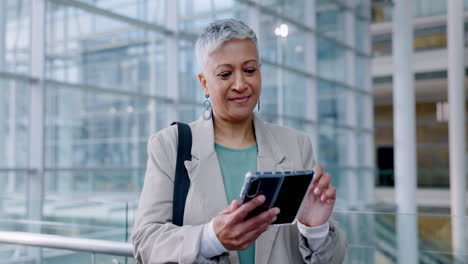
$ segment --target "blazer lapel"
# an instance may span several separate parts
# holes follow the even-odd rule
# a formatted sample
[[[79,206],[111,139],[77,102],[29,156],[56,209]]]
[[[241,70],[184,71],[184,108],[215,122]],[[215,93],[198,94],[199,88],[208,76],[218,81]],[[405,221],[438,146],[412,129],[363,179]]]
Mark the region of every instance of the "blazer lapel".
[[[276,142],[276,140],[263,122],[254,115],[254,124],[257,143],[258,147],[257,168],[258,171],[279,171],[284,170],[284,163],[286,158]],[[263,264],[264,263],[268,263],[270,254],[279,229],[277,226],[272,226],[258,238],[256,242],[255,263]]]
[[[185,163],[191,182],[191,186],[200,198],[206,213],[208,221],[215,217],[219,212],[225,209],[228,205],[225,189],[218,160],[214,148],[214,139],[213,124],[211,120],[204,120],[195,121],[191,127],[193,140],[192,151],[192,161],[186,161]]]

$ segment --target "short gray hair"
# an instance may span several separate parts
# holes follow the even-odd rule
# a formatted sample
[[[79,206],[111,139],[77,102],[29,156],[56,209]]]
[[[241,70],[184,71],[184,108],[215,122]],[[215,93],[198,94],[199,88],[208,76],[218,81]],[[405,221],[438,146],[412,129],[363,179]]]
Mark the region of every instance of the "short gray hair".
[[[252,29],[242,22],[237,20],[231,19],[225,19],[223,20],[219,20],[209,24],[202,32],[198,38],[196,42],[195,47],[196,57],[201,70],[203,71],[205,66],[206,58],[210,53],[214,51],[227,41],[234,39],[250,39],[255,45],[258,51],[258,46],[256,34]]]

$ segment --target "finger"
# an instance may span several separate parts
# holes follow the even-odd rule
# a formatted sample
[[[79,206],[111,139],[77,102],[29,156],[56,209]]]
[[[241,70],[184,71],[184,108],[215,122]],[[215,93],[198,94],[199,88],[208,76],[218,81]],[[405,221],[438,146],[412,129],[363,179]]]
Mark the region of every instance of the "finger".
[[[315,188],[314,189],[314,194],[316,195],[320,195],[329,187],[331,179],[331,175],[328,173],[324,173],[318,182]]]
[[[220,212],[220,214],[229,214],[233,212],[238,209],[239,205],[238,201],[234,200],[233,200],[229,206]]]
[[[330,186],[321,196],[320,200],[323,202],[324,202],[330,199],[334,200],[336,197],[336,188],[332,186]]]
[[[265,201],[265,196],[263,195],[259,195],[259,196],[246,203],[242,205],[233,213],[232,220],[234,222],[242,222],[247,215],[253,210],[264,203]]]
[[[315,165],[313,170],[314,172],[314,179],[313,184],[316,185],[320,179],[323,173],[323,168],[321,166],[317,165]]]
[[[253,243],[254,243],[257,238],[264,232],[268,229],[270,223],[265,223],[262,225],[258,226],[254,229],[248,232],[244,233],[243,234],[238,240],[239,250],[243,250],[247,248]]]
[[[329,173],[324,173],[318,183],[317,186],[323,189],[325,189],[330,185],[331,179],[331,174]]]
[[[276,220],[277,216],[280,212],[279,208],[275,207],[270,209],[269,210],[262,213],[257,216],[251,218],[243,223],[241,223],[240,228],[241,232],[249,232],[265,224],[270,224]]]

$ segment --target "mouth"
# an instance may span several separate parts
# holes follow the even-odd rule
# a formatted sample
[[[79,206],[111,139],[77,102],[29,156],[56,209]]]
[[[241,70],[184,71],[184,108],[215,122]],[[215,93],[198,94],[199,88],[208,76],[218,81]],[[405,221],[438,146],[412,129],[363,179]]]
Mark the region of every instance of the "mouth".
[[[238,97],[230,99],[232,101],[236,103],[242,104],[248,102],[250,98],[250,96],[246,96],[244,97]]]

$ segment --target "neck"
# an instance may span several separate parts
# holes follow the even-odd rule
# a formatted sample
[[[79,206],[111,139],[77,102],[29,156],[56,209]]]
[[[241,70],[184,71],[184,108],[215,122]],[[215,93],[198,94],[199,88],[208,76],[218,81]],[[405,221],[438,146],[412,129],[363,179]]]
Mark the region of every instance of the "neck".
[[[256,142],[254,131],[253,120],[253,113],[248,119],[237,122],[233,122],[219,118],[213,116],[214,130],[214,136],[215,142],[221,145],[231,148],[235,148],[240,149],[249,147],[255,144]]]

